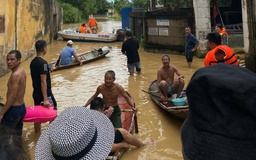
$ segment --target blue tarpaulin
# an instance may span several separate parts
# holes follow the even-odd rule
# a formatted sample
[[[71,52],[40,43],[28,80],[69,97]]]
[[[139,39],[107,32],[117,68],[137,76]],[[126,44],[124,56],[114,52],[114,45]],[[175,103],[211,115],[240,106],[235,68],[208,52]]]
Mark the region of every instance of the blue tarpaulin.
[[[121,12],[122,18],[122,28],[127,28],[125,27],[130,28],[129,19],[129,14],[132,10],[132,7],[128,7],[126,8],[122,8]]]

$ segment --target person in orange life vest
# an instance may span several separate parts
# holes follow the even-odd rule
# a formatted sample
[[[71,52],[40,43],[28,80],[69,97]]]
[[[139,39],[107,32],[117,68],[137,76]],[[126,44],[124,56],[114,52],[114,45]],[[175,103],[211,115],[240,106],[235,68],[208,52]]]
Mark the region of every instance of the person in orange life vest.
[[[224,45],[228,45],[228,39],[229,37],[225,29],[221,24],[217,24],[215,27],[215,31],[219,33],[221,37],[221,44]]]
[[[79,33],[92,33],[91,29],[88,27],[88,24],[83,23],[80,27]]]
[[[225,45],[221,45],[221,35],[215,32],[213,33],[209,33],[206,38],[208,40],[208,44],[211,50],[206,54],[204,61],[204,65],[205,67],[207,66],[214,65],[218,63],[222,63],[229,64],[238,65],[238,62],[233,50],[229,47]]]
[[[91,32],[96,34],[98,29],[97,22],[91,15],[88,22],[90,29],[93,31]]]

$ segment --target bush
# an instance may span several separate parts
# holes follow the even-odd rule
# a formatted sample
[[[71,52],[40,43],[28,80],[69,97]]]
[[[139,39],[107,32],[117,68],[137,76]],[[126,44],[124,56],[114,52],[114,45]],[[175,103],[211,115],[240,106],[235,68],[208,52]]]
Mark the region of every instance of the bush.
[[[63,8],[63,23],[76,23],[81,22],[81,11],[80,11],[76,8],[69,4],[65,3],[61,3],[61,7]]]

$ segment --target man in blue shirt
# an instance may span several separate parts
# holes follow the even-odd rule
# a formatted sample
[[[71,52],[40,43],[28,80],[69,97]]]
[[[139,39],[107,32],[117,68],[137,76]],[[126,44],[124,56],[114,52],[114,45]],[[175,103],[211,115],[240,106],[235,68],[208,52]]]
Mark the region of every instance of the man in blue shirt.
[[[67,46],[66,47],[62,49],[59,59],[60,59],[60,66],[64,66],[69,64],[72,60],[72,57],[73,55],[80,64],[80,66],[83,64],[79,57],[77,56],[76,51],[72,48],[73,42],[74,41],[70,40],[67,42]]]
[[[186,28],[185,26],[186,39],[185,50],[185,54],[188,65],[189,68],[193,67],[192,66],[193,57],[195,53],[195,51],[199,45],[199,42],[193,34],[191,34],[191,29],[188,25]]]

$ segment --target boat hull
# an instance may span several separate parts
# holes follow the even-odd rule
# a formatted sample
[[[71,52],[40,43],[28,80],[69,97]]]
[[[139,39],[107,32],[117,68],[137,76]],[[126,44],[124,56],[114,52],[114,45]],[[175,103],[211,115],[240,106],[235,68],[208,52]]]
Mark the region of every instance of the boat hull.
[[[110,51],[110,48],[108,46],[104,46],[104,47],[90,51],[84,53],[77,56],[81,59],[81,60],[83,64],[84,64],[101,59],[105,57]],[[72,68],[72,67],[79,66],[80,64],[74,57],[71,62],[70,63],[70,64],[64,66],[60,66],[54,69],[54,71],[65,69]],[[49,64],[49,68],[52,69],[53,67],[56,63],[57,62],[53,62]]]
[[[122,111],[121,117],[122,123],[122,127],[131,133],[133,133],[134,128],[136,124],[135,119],[135,114],[132,110],[132,108],[128,103],[127,101],[123,96],[119,95],[118,98],[118,104],[120,108]],[[125,149],[121,149],[121,150],[115,152],[113,156],[109,156],[105,159],[108,160],[117,160],[121,159],[122,154],[124,153]],[[127,92],[127,93],[129,96],[131,95]],[[135,131],[136,133],[136,128]]]
[[[113,33],[100,32],[97,34],[89,34],[79,33],[73,30],[66,30],[62,31],[59,31],[58,33],[63,39],[64,40],[80,41],[85,42],[113,42],[117,40],[117,35]]]
[[[172,102],[173,101],[168,101],[168,103],[167,104],[163,104],[161,101],[160,97],[160,93],[155,91],[158,91],[158,88],[156,84],[156,80],[155,80],[150,84],[149,88],[149,92],[148,92],[152,100],[161,108],[175,116],[181,119],[186,119],[187,116],[189,112],[189,107],[187,103],[183,106],[174,106]],[[185,95],[185,91],[183,91],[183,95]]]

